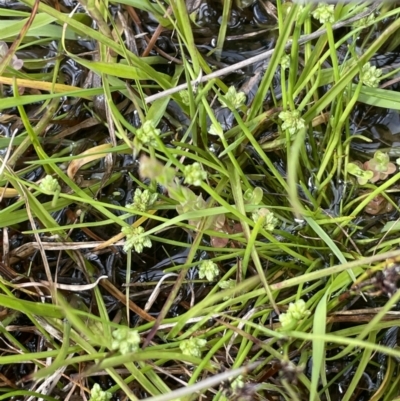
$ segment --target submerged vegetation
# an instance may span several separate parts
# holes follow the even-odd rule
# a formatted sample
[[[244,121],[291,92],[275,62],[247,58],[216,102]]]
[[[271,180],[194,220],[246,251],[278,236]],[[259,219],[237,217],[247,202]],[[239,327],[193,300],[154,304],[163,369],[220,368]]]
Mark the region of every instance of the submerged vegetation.
[[[0,400],[218,400],[400,400],[400,381],[398,340],[400,292],[396,289],[400,273],[399,229],[399,144],[400,8],[394,3],[299,4],[261,0],[193,1],[173,0],[72,1],[0,0],[0,226],[1,230],[0,295],[1,317]]]

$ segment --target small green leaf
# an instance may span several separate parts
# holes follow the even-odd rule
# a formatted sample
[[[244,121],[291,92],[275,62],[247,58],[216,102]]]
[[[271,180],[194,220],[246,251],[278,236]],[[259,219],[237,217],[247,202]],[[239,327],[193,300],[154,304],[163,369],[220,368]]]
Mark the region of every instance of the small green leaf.
[[[369,170],[364,170],[356,164],[354,163],[348,163],[347,168],[348,173],[357,177],[357,179],[360,185],[364,185],[374,176],[374,172],[373,172]]]

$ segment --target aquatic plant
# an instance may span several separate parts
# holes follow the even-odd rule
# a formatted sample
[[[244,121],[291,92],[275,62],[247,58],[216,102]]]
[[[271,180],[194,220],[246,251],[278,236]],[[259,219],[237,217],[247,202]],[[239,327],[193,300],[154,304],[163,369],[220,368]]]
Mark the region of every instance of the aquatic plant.
[[[359,184],[361,185],[365,185],[368,181],[374,177],[374,172],[369,170],[364,170],[361,163],[357,163],[356,162],[352,163],[348,163],[347,165],[347,169],[348,173],[356,177]]]
[[[390,162],[390,158],[388,154],[384,152],[378,151],[374,154],[373,158],[365,162],[363,166],[365,170],[371,171],[374,173],[373,177],[368,180],[373,183],[380,180],[384,180],[390,175],[394,173],[397,169],[395,163]]]
[[[385,318],[400,301],[396,285],[400,276],[397,213],[399,176],[386,155],[369,155],[382,125],[396,120],[400,102],[395,82],[399,71],[392,61],[400,28],[399,7],[394,3],[323,5],[257,1],[189,2],[135,1],[131,3],[82,1],[78,7],[62,1],[62,11],[43,1],[23,0],[23,9],[3,1],[0,31],[13,42],[12,51],[2,49],[0,81],[0,179],[1,281],[0,308],[2,315],[3,332],[7,346],[2,349],[3,398],[79,398],[92,387],[92,398],[109,399],[158,398],[222,400],[226,398],[261,399],[268,395],[290,400],[336,399],[339,385],[342,401],[358,397],[366,399],[394,399],[400,396],[395,360],[400,353],[392,344],[397,324]],[[24,56],[23,70],[16,71],[11,56],[15,52]],[[79,386],[70,386],[79,376],[88,378]],[[372,318],[367,309],[373,304],[379,312]],[[104,387],[93,386],[101,373]],[[378,367],[386,377],[376,383]],[[56,387],[46,385],[56,377],[60,379]],[[386,150],[392,158],[397,148]]]
[[[374,183],[380,180],[385,180],[390,175],[394,173],[397,169],[395,164],[391,162],[388,154],[384,152],[378,151],[374,154],[373,158],[363,163],[356,161],[352,163],[348,163],[347,166],[348,172],[352,175],[356,176],[358,181],[360,185],[365,185],[368,181]]]
[[[392,212],[395,209],[391,202],[388,201],[382,194],[378,194],[371,199],[365,207],[364,211],[368,214],[373,215],[378,215]],[[372,191],[367,191],[362,193],[365,195],[372,193]]]

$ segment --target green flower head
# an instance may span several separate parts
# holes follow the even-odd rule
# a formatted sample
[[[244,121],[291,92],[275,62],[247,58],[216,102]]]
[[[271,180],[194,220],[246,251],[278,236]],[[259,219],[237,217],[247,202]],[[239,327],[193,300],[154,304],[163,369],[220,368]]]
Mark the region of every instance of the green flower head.
[[[300,112],[297,110],[291,111],[287,110],[289,111],[283,111],[279,114],[279,118],[283,121],[282,128],[284,130],[288,129],[290,136],[294,134],[305,127],[305,121],[300,116]]]
[[[196,338],[196,337],[189,338],[191,339],[181,341],[180,346],[179,346],[181,350],[184,355],[192,356],[200,358],[201,356],[201,348],[205,346],[207,342],[205,339]]]
[[[209,260],[204,260],[199,266],[199,277],[200,279],[207,278],[207,280],[211,282],[212,281],[219,275],[219,271],[218,267],[213,261]]]
[[[185,181],[188,185],[201,186],[202,182],[207,178],[207,173],[202,168],[200,164],[201,163],[196,162],[195,163],[185,166],[183,172],[185,177]]]
[[[231,388],[234,390],[238,390],[243,388],[245,385],[244,379],[243,375],[239,375],[233,380],[231,384]]]
[[[187,90],[183,90],[179,92],[180,98],[181,96],[182,101],[185,105],[189,105],[190,103],[189,91]]]
[[[307,309],[305,301],[301,299],[299,299],[294,303],[290,303],[289,306],[288,311],[288,315],[290,313],[294,319],[299,320],[300,320],[309,315],[310,315],[310,311]]]
[[[112,398],[112,394],[111,393],[106,391],[102,391],[100,385],[96,383],[95,383],[91,390],[91,394],[90,401],[106,401],[111,399]]]
[[[126,240],[123,248],[125,252],[129,252],[133,247],[137,253],[141,253],[144,247],[152,248],[152,243],[149,237],[141,235],[145,232],[144,227],[140,226],[138,227],[123,227],[121,230],[122,233],[126,235]]]
[[[112,334],[113,338],[111,345],[111,350],[119,350],[122,355],[137,351],[139,347],[140,341],[140,336],[136,330],[132,330],[126,327],[116,329]]]
[[[45,193],[50,194],[52,194],[61,190],[61,188],[57,180],[50,175],[46,175],[46,176],[41,182],[39,186],[41,190]]]
[[[375,67],[376,66],[371,66],[369,62],[367,62],[363,67],[360,76],[360,78],[363,84],[369,87],[378,87],[379,85],[382,73],[382,70]]]
[[[334,21],[334,5],[329,5],[325,3],[319,3],[316,9],[312,12],[312,16],[316,19],[320,21],[321,24],[325,24],[327,22],[333,23]]]
[[[257,222],[259,218],[263,218],[264,219],[263,224],[262,226],[264,230],[269,231],[273,231],[280,221],[275,217],[273,213],[271,212],[266,208],[261,208],[256,211],[252,213],[252,218],[254,222]]]
[[[279,319],[283,328],[288,328],[297,324],[297,322],[310,315],[311,312],[306,308],[306,304],[304,300],[300,299],[294,303],[290,303],[287,312],[280,314]]]
[[[153,205],[157,199],[158,195],[157,193],[152,193],[147,189],[146,188],[143,192],[141,189],[137,188],[135,191],[134,195],[133,202],[132,204],[127,204],[126,207],[132,209],[136,211],[143,212],[149,209],[149,207]]]
[[[151,146],[156,147],[157,145],[157,138],[160,135],[161,131],[155,127],[153,121],[149,120],[143,123],[142,127],[137,130],[136,133],[136,139],[142,144]]]
[[[290,66],[290,56],[288,54],[284,54],[286,55],[282,56],[280,64],[281,64],[281,66],[284,70],[289,68]]]
[[[221,100],[221,104],[225,107],[234,107],[232,108],[237,109],[242,105],[243,105],[246,99],[246,96],[244,92],[237,92],[235,87],[234,86],[230,86],[225,96],[223,96]],[[228,103],[224,102],[227,101]]]
[[[292,325],[292,322],[295,322],[293,318],[290,314],[285,313],[281,313],[279,316],[279,320],[281,324],[282,327],[285,328],[290,327],[288,326]]]

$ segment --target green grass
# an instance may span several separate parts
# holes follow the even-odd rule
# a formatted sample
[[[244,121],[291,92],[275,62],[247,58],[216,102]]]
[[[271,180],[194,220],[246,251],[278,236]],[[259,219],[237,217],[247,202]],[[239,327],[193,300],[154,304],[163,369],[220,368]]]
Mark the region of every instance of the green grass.
[[[374,155],[358,149],[370,139],[372,128],[362,119],[400,109],[400,99],[395,81],[386,87],[368,87],[360,77],[364,66],[376,56],[398,51],[399,8],[394,3],[374,4],[375,12],[365,4],[337,4],[334,10],[334,21],[322,25],[311,15],[317,6],[277,2],[275,21],[267,26],[274,32],[274,51],[260,56],[265,63],[261,70],[242,76],[212,65],[199,46],[198,13],[188,13],[184,0],[156,3],[145,0],[106,2],[83,1],[77,10],[49,6],[44,2],[22,0],[24,7],[18,10],[0,8],[0,41],[6,41],[11,51],[0,60],[0,131],[10,123],[14,132],[0,137],[0,176],[2,247],[0,290],[1,322],[0,399],[68,399],[73,396],[90,398],[90,391],[96,383],[116,399],[168,401],[252,399],[271,400],[400,400],[399,356],[396,327],[400,325],[397,309],[400,295],[395,286],[398,276],[398,171],[381,180],[361,185],[348,171],[349,162],[370,160]],[[148,12],[154,17],[150,25],[175,44],[168,57],[181,59],[180,65],[153,51],[146,57],[139,34]],[[231,12],[245,13],[230,0],[219,9],[221,20],[215,31],[215,60],[224,62],[224,50],[236,32],[230,26]],[[123,354],[115,345],[113,334],[127,326],[141,335],[140,347]],[[253,100],[244,103],[227,95],[233,79],[237,92],[253,73],[260,73]],[[156,203],[134,210],[129,204],[136,189],[159,194]],[[304,299],[306,312],[285,327],[278,318],[298,306]],[[198,275],[203,260],[212,260],[220,273],[210,281]],[[205,340],[199,350],[189,355],[181,350],[190,338]],[[398,78],[398,68],[384,67],[380,84]],[[61,188],[45,191],[40,181],[50,174]],[[292,129],[281,117],[297,111],[301,121]],[[379,199],[383,206],[376,218],[366,213]],[[24,67],[17,71],[12,66],[14,54],[24,59]],[[399,155],[396,147],[385,145],[393,163]],[[90,73],[102,78],[96,83],[82,84]],[[188,173],[187,165],[198,165],[197,179]],[[143,249],[126,250],[127,244],[145,244]],[[95,44],[96,57],[81,43]],[[163,281],[152,273],[156,271],[170,275]],[[375,17],[358,26],[356,22],[371,14]],[[174,90],[178,85],[195,81],[182,91]],[[220,119],[221,105],[226,105],[226,120]],[[83,75],[74,81],[71,72],[74,68]],[[290,56],[289,67],[281,65],[284,55]],[[248,56],[240,69],[253,62]]]

